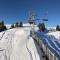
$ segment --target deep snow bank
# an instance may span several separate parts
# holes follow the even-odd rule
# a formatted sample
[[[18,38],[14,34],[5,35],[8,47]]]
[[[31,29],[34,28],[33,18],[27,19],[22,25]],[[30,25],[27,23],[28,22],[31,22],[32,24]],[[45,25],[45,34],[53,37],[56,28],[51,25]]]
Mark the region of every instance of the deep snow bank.
[[[30,29],[26,28],[27,29],[23,28],[15,28],[17,29],[13,29],[2,32],[0,34],[1,39],[0,40],[0,60],[40,60],[39,56],[37,52],[37,50],[34,43],[33,39],[29,36],[30,32]]]

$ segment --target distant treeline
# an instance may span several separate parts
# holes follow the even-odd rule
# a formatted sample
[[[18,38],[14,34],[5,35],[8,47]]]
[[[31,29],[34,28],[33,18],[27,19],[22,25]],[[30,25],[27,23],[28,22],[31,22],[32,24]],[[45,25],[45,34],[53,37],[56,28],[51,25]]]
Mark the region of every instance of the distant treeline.
[[[44,23],[40,23],[38,24],[39,30],[45,32],[43,31],[47,31],[47,28],[46,28]],[[58,31],[60,31],[60,26],[58,24],[56,27],[57,32]]]
[[[18,27],[23,27],[23,23],[21,21],[20,23],[16,22],[16,23],[11,25],[10,29]],[[1,21],[0,24],[0,32],[7,30],[7,28],[4,23],[4,21]]]
[[[18,27],[23,27],[23,23],[21,21],[20,23],[16,22],[15,24],[12,24],[10,29]]]
[[[20,23],[16,22],[16,23],[11,25],[10,29],[18,27],[23,27],[23,23],[21,21]],[[39,23],[38,26],[40,31],[46,31],[48,29],[46,28],[44,23]],[[0,24],[0,32],[6,30],[7,30],[7,28],[4,23],[4,21],[1,21]],[[56,27],[57,32],[58,31],[60,31],[60,26],[58,24]]]

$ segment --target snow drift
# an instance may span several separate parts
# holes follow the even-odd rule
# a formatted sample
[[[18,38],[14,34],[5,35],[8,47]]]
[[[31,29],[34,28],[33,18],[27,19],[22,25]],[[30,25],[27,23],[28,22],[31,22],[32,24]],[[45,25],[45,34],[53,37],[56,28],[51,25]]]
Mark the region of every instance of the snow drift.
[[[39,56],[37,52],[37,50],[34,43],[33,39],[28,35],[30,35],[29,31],[30,33],[30,29],[26,28],[27,29],[23,28],[17,28],[19,29],[15,28],[13,29],[11,29],[0,33],[0,60],[40,60]]]

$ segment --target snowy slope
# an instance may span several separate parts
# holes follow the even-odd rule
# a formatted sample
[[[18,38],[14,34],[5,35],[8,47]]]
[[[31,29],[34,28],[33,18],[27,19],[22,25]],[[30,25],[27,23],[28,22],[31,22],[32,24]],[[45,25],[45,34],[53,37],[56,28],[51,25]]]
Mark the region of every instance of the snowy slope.
[[[23,28],[17,28],[19,29],[15,28],[13,29],[11,29],[0,33],[0,60],[40,60],[39,56],[37,52],[37,50],[34,43],[33,39],[29,36],[30,32],[29,34],[30,29],[26,28],[27,29]]]

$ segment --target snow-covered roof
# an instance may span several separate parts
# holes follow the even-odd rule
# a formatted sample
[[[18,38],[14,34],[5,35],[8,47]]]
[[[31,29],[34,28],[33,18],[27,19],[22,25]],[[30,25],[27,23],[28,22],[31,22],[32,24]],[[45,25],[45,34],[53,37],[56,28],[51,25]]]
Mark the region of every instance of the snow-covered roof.
[[[48,47],[53,54],[56,54],[54,55],[58,57],[59,60],[60,58],[60,42],[59,41],[60,39],[57,39],[53,36],[57,36],[58,33],[56,32],[57,33],[52,32],[54,33],[48,33],[47,35],[42,33],[42,32],[37,31],[35,34],[36,34],[36,35],[43,43],[44,44]],[[60,35],[60,32],[59,33]]]
[[[53,35],[55,38],[60,40],[60,31],[50,31],[52,32],[48,32],[47,35]]]

